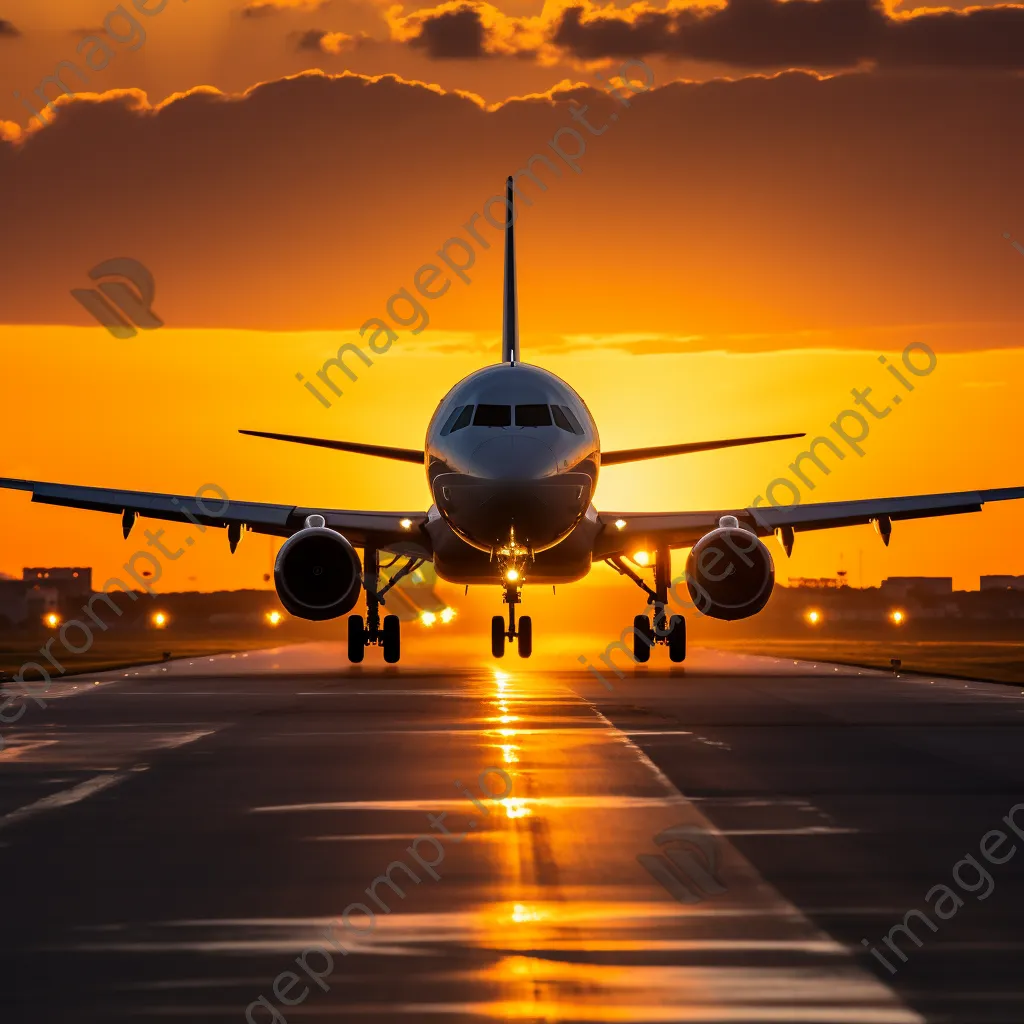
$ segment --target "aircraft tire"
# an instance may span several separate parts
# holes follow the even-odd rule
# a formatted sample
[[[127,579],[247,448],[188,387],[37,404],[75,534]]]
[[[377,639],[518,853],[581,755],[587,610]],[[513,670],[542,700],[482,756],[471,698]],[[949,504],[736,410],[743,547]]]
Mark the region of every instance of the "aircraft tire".
[[[498,615],[492,617],[491,628],[491,645],[493,657],[498,658],[503,657],[505,652],[505,622],[503,616]]]
[[[383,618],[382,629],[382,641],[384,661],[389,664],[396,664],[400,658],[400,621],[398,615],[388,615]]]
[[[518,645],[518,652],[521,658],[529,658],[532,653],[533,640],[532,629],[532,618],[529,616],[522,616],[519,621],[517,641]]]
[[[670,621],[670,629],[668,634],[669,660],[676,663],[684,662],[686,655],[687,636],[685,619],[681,616],[673,615]]]
[[[351,663],[362,663],[365,652],[365,645],[364,636],[365,630],[363,617],[359,615],[350,615],[347,622],[348,634],[348,658]]]
[[[650,619],[647,615],[638,615],[634,617],[633,650],[634,660],[638,663],[647,663],[650,658],[654,637]]]

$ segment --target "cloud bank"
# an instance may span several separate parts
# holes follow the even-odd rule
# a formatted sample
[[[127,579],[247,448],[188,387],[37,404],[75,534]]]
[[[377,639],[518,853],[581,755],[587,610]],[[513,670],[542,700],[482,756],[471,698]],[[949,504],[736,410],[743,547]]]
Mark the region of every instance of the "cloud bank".
[[[87,269],[117,255],[139,259],[156,275],[156,307],[168,325],[292,330],[353,328],[364,321],[534,154],[585,105],[591,126],[578,174],[533,167],[547,187],[522,181],[533,203],[520,209],[522,332],[730,339],[748,348],[821,343],[822,332],[867,332],[937,324],[953,348],[1012,343],[1012,325],[1024,322],[1021,258],[1001,233],[1024,239],[1024,202],[1018,185],[1024,142],[1019,126],[1024,80],[1008,75],[842,75],[824,79],[804,73],[656,87],[621,109],[601,90],[574,85],[489,108],[476,98],[390,77],[310,73],[266,83],[237,96],[200,88],[155,107],[134,90],[60,100],[52,126],[0,142],[0,187],[7,198],[0,235],[0,308],[7,323],[88,323],[69,290],[87,285]],[[500,314],[501,253],[494,244],[432,311],[431,331],[494,329]]]
[[[406,14],[397,6],[386,13],[392,39],[423,49],[434,59],[479,59],[500,54],[535,57],[551,64],[564,57],[588,60],[656,55],[756,69],[800,68],[826,70],[867,66],[888,69],[1018,69],[1024,66],[1024,6],[1010,4],[954,10],[924,9],[906,13],[891,12],[881,0],[727,0],[722,4],[673,4],[659,8],[643,0],[623,8],[580,0],[545,5],[544,14],[534,17],[508,15],[484,0],[453,0]]]

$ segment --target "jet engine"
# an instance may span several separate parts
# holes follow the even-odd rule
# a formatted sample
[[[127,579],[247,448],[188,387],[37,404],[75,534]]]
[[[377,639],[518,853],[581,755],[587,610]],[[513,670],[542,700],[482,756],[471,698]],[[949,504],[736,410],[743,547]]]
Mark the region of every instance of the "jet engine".
[[[310,516],[304,529],[292,535],[279,550],[274,567],[275,586],[281,602],[291,615],[311,620],[325,620],[343,615],[353,608],[359,597],[361,585],[361,564],[353,547],[343,535],[326,526],[323,516]]]
[[[765,606],[773,590],[775,574],[773,560],[767,548],[753,532],[739,526],[738,520],[732,516],[723,516],[717,528],[700,539],[691,549],[686,566],[686,582],[691,597],[698,610],[711,617],[731,621],[753,616]]]

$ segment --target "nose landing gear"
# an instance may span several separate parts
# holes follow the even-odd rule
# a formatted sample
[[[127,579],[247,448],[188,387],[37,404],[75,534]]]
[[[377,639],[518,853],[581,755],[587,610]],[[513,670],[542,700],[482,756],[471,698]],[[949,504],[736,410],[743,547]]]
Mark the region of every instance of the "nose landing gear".
[[[492,655],[497,658],[504,656],[506,640],[516,640],[520,657],[527,658],[532,655],[532,620],[530,616],[521,616],[517,628],[515,606],[521,602],[521,594],[525,564],[533,559],[531,548],[518,544],[512,527],[508,542],[493,553],[492,558],[496,555],[501,579],[504,586],[503,600],[509,607],[507,629],[503,617],[499,615],[492,617],[491,640]]]
[[[521,602],[521,587],[512,582],[505,586],[503,601],[508,605],[508,624],[506,629],[504,617],[498,614],[492,618],[491,631],[492,656],[496,657],[504,657],[506,640],[517,640],[518,652],[521,657],[528,658],[532,653],[532,617],[524,615],[520,617],[517,628],[515,606]]]

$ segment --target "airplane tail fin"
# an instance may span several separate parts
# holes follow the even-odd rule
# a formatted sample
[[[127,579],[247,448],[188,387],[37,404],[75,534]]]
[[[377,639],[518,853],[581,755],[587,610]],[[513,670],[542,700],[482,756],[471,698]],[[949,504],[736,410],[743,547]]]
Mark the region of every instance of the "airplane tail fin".
[[[507,221],[505,232],[502,362],[515,365],[519,360],[519,334],[514,233],[514,185],[513,178],[509,176],[506,183]]]

